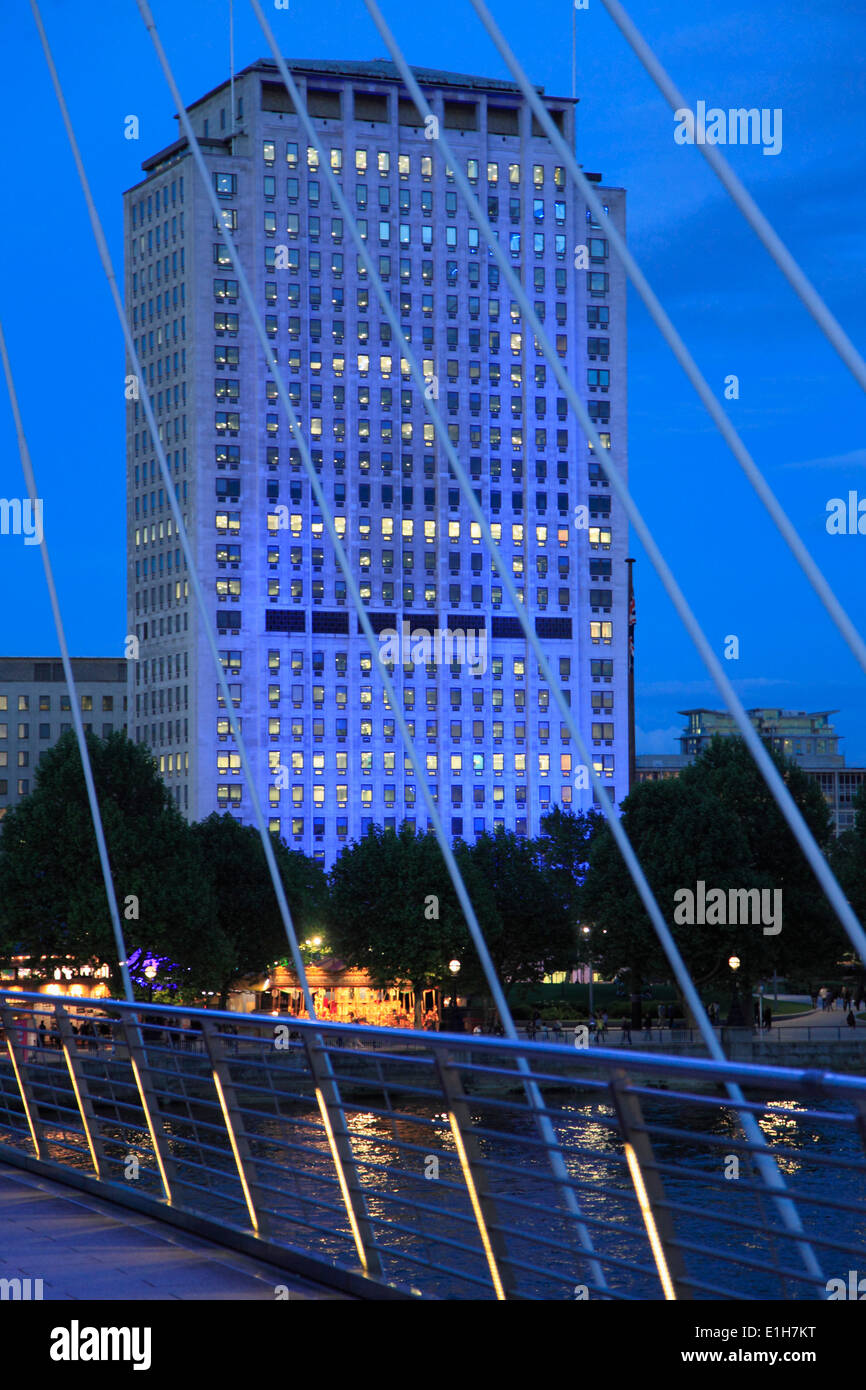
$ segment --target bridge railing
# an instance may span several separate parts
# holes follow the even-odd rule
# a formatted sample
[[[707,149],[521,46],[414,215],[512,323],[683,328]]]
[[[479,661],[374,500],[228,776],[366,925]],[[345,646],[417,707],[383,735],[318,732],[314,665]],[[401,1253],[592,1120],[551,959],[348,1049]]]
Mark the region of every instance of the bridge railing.
[[[0,990],[0,1159],[26,1163],[54,1176],[89,1174],[110,1198],[151,1205],[154,1214],[193,1213],[225,1236],[257,1239],[264,1257],[290,1265],[299,1252],[329,1281],[345,1270],[359,1272],[372,1297],[387,1285],[426,1297],[571,1299],[742,1298],[814,1299],[827,1296],[828,1282],[866,1268],[866,1080],[858,1077],[605,1048],[373,1028],[187,1008],[63,999]],[[756,1163],[764,1154],[776,1160],[802,1233],[793,1234]],[[536,1121],[518,1056],[526,1057],[563,1162],[558,1172]],[[763,1134],[760,1145],[744,1138],[724,1084],[738,1082]]]
[[[866,1027],[861,1020],[853,1026],[845,1024],[834,1025],[826,1024],[820,1025],[772,1024],[769,1029],[757,1025],[732,1028],[727,1025],[715,1025],[715,1031],[725,1044],[730,1038],[800,1043],[866,1042]],[[631,1027],[625,1039],[620,1020],[607,1024],[602,1041],[612,1046],[640,1046],[646,1044],[665,1047],[671,1044],[690,1044],[705,1047],[700,1030],[667,1023],[662,1027],[654,1023],[652,1027]],[[575,1027],[588,1027],[585,1021],[581,1023],[564,1022],[559,1033],[551,1025],[538,1024],[533,1035],[525,1026],[518,1026],[518,1036],[534,1041],[571,1043]],[[596,1032],[590,1032],[589,1043],[594,1047],[598,1040]]]

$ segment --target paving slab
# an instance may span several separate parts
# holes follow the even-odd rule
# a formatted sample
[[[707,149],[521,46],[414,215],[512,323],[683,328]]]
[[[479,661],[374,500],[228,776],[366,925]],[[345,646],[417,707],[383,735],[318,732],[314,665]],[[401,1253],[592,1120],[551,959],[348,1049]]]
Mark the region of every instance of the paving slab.
[[[44,1300],[85,1300],[128,1301],[141,1299],[188,1300],[273,1300],[276,1286],[287,1286],[291,1299],[343,1299],[347,1296],[278,1268],[154,1220],[23,1170],[0,1165],[0,1278],[42,1278]]]

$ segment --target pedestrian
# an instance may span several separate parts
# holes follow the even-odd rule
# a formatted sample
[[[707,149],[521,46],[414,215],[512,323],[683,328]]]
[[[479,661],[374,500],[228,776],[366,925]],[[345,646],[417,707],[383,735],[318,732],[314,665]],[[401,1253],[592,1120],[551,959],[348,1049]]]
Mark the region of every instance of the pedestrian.
[[[856,1027],[856,1019],[853,1011],[850,1007],[847,1016],[847,1025],[851,1028]]]
[[[597,1031],[599,1042],[603,1042],[607,1030],[608,1018],[608,1013],[606,1009],[602,1011],[602,1012]]]
[[[552,1029],[554,1036],[554,1041],[558,1043],[561,1042],[563,1030],[561,1020],[558,1019],[553,1021]]]
[[[769,1032],[772,1025],[772,1008],[767,1004],[764,1009],[764,1027],[765,1031]]]
[[[45,1022],[43,1019],[39,1025],[37,1033],[37,1040],[38,1046],[44,1048],[46,1045],[46,1034],[47,1032]]]
[[[598,1040],[598,1022],[594,1011],[589,1018],[589,1036],[590,1042]]]
[[[809,994],[810,993],[812,1008],[813,1010],[817,1010],[818,1002],[818,997],[817,993],[814,988],[810,988]]]
[[[652,1018],[648,1011],[644,1020],[644,1036],[645,1040],[652,1041]]]
[[[629,1018],[623,1018],[621,1026],[622,1035],[621,1042],[621,1046],[628,1042],[631,1046],[632,1040],[631,1035],[630,1022]]]

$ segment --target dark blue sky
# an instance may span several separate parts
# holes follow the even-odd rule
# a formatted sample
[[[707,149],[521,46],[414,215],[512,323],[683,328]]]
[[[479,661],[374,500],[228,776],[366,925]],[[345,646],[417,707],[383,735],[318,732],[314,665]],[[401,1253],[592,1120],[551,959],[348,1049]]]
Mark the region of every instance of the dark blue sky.
[[[856,488],[866,497],[866,401],[694,149],[675,145],[673,116],[597,0],[578,14],[579,155],[586,167],[627,188],[631,248],[721,398],[726,374],[739,376],[740,399],[725,406],[794,523],[860,630],[866,628],[866,536],[829,536],[825,529],[826,501]],[[125,632],[123,346],[30,12],[23,0],[0,15],[6,120],[2,165],[6,208],[0,238],[5,274],[2,311],[73,653],[120,655]],[[727,667],[745,704],[834,709],[849,761],[866,762],[866,682],[633,293],[630,306],[630,458],[632,491],[719,654],[726,634],[739,635],[741,660]],[[866,349],[864,91],[862,75],[866,14],[858,0],[773,0],[721,6],[711,0],[632,0],[629,11],[691,103],[783,109],[783,148],[775,158],[752,146],[724,152],[856,344]],[[42,9],[116,267],[122,269],[122,190],[140,179],[140,161],[176,137],[170,99],[133,1],[44,0]],[[722,703],[637,546],[638,751],[672,748],[681,708]],[[384,6],[409,59],[416,64],[508,77],[466,0],[441,0],[434,6]],[[154,0],[153,11],[185,97],[191,101],[224,79],[228,70],[228,0]],[[291,0],[291,10],[271,16],[287,57],[365,59],[386,55],[361,2]],[[0,652],[47,655],[57,650],[38,549],[0,536],[0,581],[4,594]],[[567,0],[498,1],[493,10],[532,78],[556,94],[571,91],[571,13]],[[23,487],[11,414],[0,383],[0,496],[22,496]],[[236,0],[236,67],[267,54],[265,41],[245,0]],[[122,138],[127,114],[141,118],[140,142]]]

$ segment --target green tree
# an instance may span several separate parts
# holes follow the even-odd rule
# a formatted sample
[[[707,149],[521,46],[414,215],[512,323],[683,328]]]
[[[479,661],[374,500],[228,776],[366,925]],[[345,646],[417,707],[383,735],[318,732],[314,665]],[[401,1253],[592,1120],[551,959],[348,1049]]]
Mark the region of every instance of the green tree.
[[[549,880],[573,922],[577,924],[581,889],[588,868],[590,845],[606,824],[602,813],[595,810],[575,813],[572,809],[557,806],[541,818],[541,833],[536,843],[539,859]]]
[[[575,936],[568,906],[543,863],[536,843],[500,827],[494,834],[484,833],[471,845],[458,844],[457,855],[497,977],[503,985],[506,997],[514,983],[535,983],[553,971],[566,968],[575,959]],[[486,993],[489,989],[474,951],[470,953],[471,966],[463,983]]]
[[[70,732],[43,754],[35,773],[35,789],[4,817],[0,831],[0,949],[58,958],[69,956],[83,962],[97,957],[111,966],[113,993],[119,988],[115,945],[78,746]],[[209,882],[189,830],[148,751],[118,731],[104,741],[89,733],[87,742],[127,949],[141,946],[180,960],[206,933],[212,910]]]
[[[405,822],[397,832],[374,826],[360,839],[344,849],[330,872],[330,920],[328,936],[336,954],[354,967],[366,969],[379,988],[408,980],[415,992],[415,1026],[420,1026],[423,989],[440,986],[447,975],[448,960],[455,956],[466,958],[467,930],[434,833],[417,832]]]
[[[678,778],[639,784],[622,804],[622,823],[695,983],[700,987],[715,982],[725,988],[730,978],[727,959],[734,954],[741,959],[743,987],[748,996],[751,984],[776,969],[780,974],[817,968],[816,958],[839,951],[840,936],[814,877],[742,739],[717,737]],[[608,973],[628,966],[635,980],[669,976],[669,966],[607,825],[590,845],[590,866],[580,897],[582,919],[592,923],[593,956]],[[681,925],[674,922],[675,894],[682,889],[694,890],[699,879],[709,888],[782,890],[782,930],[776,935],[765,935],[761,925]],[[822,794],[800,768],[770,751],[819,846],[828,847],[831,827]]]
[[[288,954],[287,937],[259,833],[254,827],[240,825],[230,814],[213,814],[192,827],[192,835],[213,888],[214,906],[206,935],[198,944],[194,960],[189,961],[197,986],[219,993],[224,1008],[230,985],[238,978],[263,973],[270,964]],[[300,852],[290,850],[272,835],[275,858],[297,936],[322,923],[327,913],[327,882],[321,866]]]

